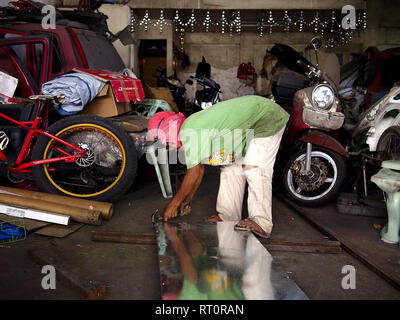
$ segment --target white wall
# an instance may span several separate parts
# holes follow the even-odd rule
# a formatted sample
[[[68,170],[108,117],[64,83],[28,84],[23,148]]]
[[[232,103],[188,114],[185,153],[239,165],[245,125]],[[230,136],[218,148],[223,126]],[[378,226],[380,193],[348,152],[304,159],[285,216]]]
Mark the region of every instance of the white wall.
[[[130,9],[127,5],[123,5],[103,4],[98,10],[108,16],[107,24],[110,31],[115,34],[125,28],[130,22]],[[131,68],[134,66],[132,60],[133,56],[133,45],[128,45],[124,46],[119,39],[113,43],[121,57],[126,67]]]
[[[275,43],[283,43],[291,46],[298,51],[304,51],[306,46],[314,35],[311,33],[302,33],[298,32],[286,33],[278,33],[266,34],[262,37],[255,33],[242,33],[233,35],[217,33],[195,33],[187,32],[185,36],[185,43],[184,48],[191,61],[191,65],[183,70],[179,65],[177,69],[178,76],[182,82],[187,80],[190,75],[194,75],[196,70],[197,64],[205,56],[207,62],[211,64],[211,78],[221,85],[222,95],[222,99],[228,99],[237,96],[239,88],[246,84],[250,84],[250,81],[239,80],[236,76],[238,67],[240,63],[246,63],[250,62],[255,68],[257,74],[260,75],[262,68],[266,51],[272,48]],[[335,49],[335,52],[342,53],[346,62],[352,52],[360,52],[363,48],[364,37],[359,38],[355,38],[350,46]],[[269,94],[269,79],[259,76],[257,81],[252,84],[255,93],[262,95]],[[332,51],[324,48],[319,49],[319,64],[323,66],[326,56]],[[195,86],[187,86],[187,95],[190,99],[194,96]],[[316,63],[313,51],[310,58],[311,62]],[[273,63],[268,70],[272,67]]]

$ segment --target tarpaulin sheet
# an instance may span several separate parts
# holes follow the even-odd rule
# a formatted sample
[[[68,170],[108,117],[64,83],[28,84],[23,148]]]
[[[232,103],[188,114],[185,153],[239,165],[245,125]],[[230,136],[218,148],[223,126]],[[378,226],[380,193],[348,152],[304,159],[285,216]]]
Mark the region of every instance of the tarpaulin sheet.
[[[75,114],[82,110],[84,106],[94,99],[104,86],[105,82],[99,80],[90,75],[81,73],[71,73],[63,75],[43,84],[42,89],[42,93],[48,95],[65,94],[66,98],[66,102],[58,107],[58,112],[62,115],[70,115]]]

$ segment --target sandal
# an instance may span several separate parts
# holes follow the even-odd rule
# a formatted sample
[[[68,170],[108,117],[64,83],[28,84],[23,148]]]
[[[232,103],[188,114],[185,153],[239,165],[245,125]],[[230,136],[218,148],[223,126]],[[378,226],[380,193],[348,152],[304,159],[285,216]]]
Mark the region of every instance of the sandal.
[[[208,223],[221,222],[223,221],[221,217],[217,214],[215,214],[213,215],[208,218],[204,220],[203,221],[203,222]]]
[[[234,227],[235,230],[242,231],[250,231],[257,235],[258,236],[266,239],[270,237],[270,234],[265,232],[257,223],[247,218],[246,219],[239,221]]]

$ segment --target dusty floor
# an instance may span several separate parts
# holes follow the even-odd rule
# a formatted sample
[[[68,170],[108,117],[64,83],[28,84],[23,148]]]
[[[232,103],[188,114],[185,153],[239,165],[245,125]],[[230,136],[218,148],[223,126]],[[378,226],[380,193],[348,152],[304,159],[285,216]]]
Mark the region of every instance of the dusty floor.
[[[55,290],[43,290],[41,284],[43,275],[40,267],[32,262],[26,253],[33,248],[51,248],[58,251],[69,265],[73,265],[86,279],[107,285],[106,299],[124,299],[145,300],[160,299],[160,286],[157,247],[153,245],[142,245],[92,242],[90,233],[95,230],[126,231],[142,233],[153,232],[150,216],[157,209],[162,210],[168,201],[162,197],[159,187],[154,176],[151,180],[138,179],[130,193],[115,203],[115,215],[110,221],[104,221],[101,226],[85,226],[62,240],[32,234],[24,241],[0,246],[0,299],[81,299],[78,295],[58,282]],[[372,271],[357,259],[345,251],[339,254],[321,254],[282,252],[270,252],[281,266],[290,273],[292,278],[310,299],[400,299],[400,291]],[[280,196],[273,199],[274,230],[271,238],[290,240],[325,240],[327,236],[310,223]],[[177,220],[195,224],[214,213],[215,203],[219,180],[219,171],[215,168],[207,168],[204,180],[192,204],[194,214],[179,218]],[[369,234],[367,244],[371,246],[378,244],[382,252],[387,246],[381,243],[377,234],[370,231],[370,223],[360,217],[343,217],[334,212],[336,208],[330,205],[330,219],[336,220],[334,227],[352,229],[353,240]],[[356,270],[356,290],[342,290],[341,282],[344,276],[341,272],[344,265],[353,265]],[[312,211],[303,208],[304,214],[323,214],[327,209],[324,208]],[[394,252],[393,267],[399,269],[399,261],[396,249],[390,248]]]

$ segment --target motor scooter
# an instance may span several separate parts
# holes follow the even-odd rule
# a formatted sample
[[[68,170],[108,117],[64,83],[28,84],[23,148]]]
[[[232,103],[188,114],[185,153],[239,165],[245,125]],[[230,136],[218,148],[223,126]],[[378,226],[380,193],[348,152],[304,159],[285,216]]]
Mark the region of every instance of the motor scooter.
[[[397,81],[388,93],[369,108],[360,114],[357,123],[348,125],[343,127],[349,137],[346,144],[346,149],[351,158],[350,164],[353,168],[362,167],[354,182],[354,191],[357,191],[358,180],[362,172],[363,180],[363,187],[364,197],[368,198],[368,182],[366,168],[367,163],[375,166],[375,171],[379,170],[382,161],[389,160],[400,160],[400,83]],[[366,95],[366,89],[356,87],[351,89],[350,99],[347,93],[345,97],[341,91],[344,108],[354,109],[349,100],[357,104],[351,97],[356,95],[361,90]]]
[[[200,111],[208,108],[215,104],[220,102],[219,94],[221,93],[220,89],[220,85],[213,80],[205,77],[204,76],[200,77],[196,76],[190,76],[190,78],[185,82],[190,85],[193,85],[193,80],[196,80],[197,83],[202,89],[196,91],[194,101],[194,111]]]
[[[323,44],[318,36],[311,40],[310,46],[314,49],[318,64],[314,65],[295,50],[287,45],[277,44],[269,51],[288,69],[305,75],[308,80],[309,87],[297,91],[293,100],[292,112],[282,140],[281,148],[276,162],[278,171],[283,173],[283,185],[288,196],[298,204],[306,206],[318,206],[333,199],[343,185],[346,174],[346,165],[345,161],[349,156],[344,147],[337,139],[340,129],[344,122],[344,115],[341,111],[341,105],[337,94],[340,75],[339,61],[335,55],[328,56],[323,69],[319,69],[317,49]]]
[[[360,148],[359,144],[365,143],[371,152],[387,152],[392,157],[400,152],[398,141],[400,134],[400,84],[398,81],[392,88],[389,93],[382,98],[361,114],[358,122],[352,133],[352,146]]]

